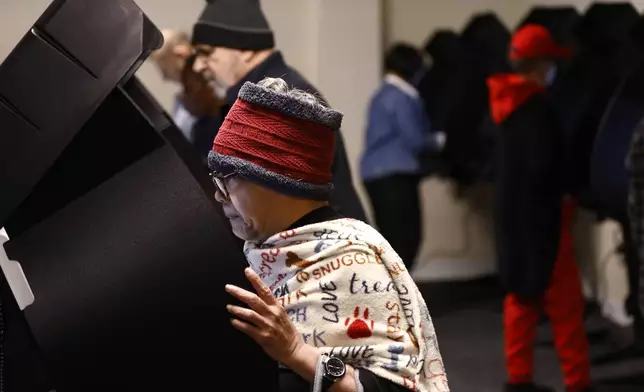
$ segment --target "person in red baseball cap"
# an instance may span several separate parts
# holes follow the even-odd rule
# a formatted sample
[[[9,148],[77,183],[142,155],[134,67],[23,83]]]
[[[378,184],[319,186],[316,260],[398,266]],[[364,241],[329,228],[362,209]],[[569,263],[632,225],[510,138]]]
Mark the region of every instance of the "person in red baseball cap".
[[[509,57],[514,73],[493,75],[488,80],[492,120],[498,125],[496,173],[496,197],[495,220],[497,254],[501,279],[507,293],[504,302],[504,331],[506,366],[509,378],[505,391],[544,392],[553,390],[533,383],[533,346],[537,325],[543,312],[549,317],[568,392],[590,391],[588,344],[583,322],[584,304],[579,273],[574,256],[572,230],[575,213],[575,202],[567,193],[565,172],[563,131],[546,93],[547,87],[554,80],[557,60],[571,56],[570,50],[557,44],[546,28],[538,25],[526,25],[515,33],[511,41]]]

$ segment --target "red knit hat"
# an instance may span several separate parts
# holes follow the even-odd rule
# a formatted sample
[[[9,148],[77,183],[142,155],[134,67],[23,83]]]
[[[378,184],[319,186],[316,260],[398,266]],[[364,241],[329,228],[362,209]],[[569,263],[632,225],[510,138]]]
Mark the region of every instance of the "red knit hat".
[[[548,30],[544,26],[533,24],[528,24],[519,29],[513,36],[511,40],[510,51],[510,58],[513,60],[519,60],[539,57],[558,58],[571,56],[571,49],[558,45]]]
[[[318,200],[328,200],[333,187],[331,183],[331,170],[334,156],[335,132],[340,128],[343,115],[338,111],[304,100],[296,94],[277,91],[258,85],[246,82],[239,91],[238,98],[229,111],[214,141],[213,150],[209,153],[208,162],[210,169],[223,175],[234,173],[258,184],[292,196]]]

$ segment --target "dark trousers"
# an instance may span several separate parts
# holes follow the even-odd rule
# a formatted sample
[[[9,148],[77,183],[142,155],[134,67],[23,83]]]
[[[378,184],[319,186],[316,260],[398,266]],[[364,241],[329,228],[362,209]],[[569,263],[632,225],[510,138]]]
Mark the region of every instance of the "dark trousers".
[[[391,245],[402,259],[406,267],[410,270],[417,254],[421,238],[421,214],[419,194],[419,188],[420,177],[416,175],[401,175],[388,176],[373,180],[367,181],[364,184],[371,201],[376,226],[379,231]]]

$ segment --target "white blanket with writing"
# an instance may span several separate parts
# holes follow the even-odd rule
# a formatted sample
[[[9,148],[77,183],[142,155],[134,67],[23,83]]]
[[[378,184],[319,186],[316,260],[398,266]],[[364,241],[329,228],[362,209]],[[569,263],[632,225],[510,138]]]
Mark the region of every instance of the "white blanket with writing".
[[[449,388],[432,321],[424,300],[399,257],[384,238],[368,224],[352,219],[338,219],[304,226],[276,234],[263,243],[246,242],[244,251],[250,265],[262,278],[285,308],[306,343],[319,348],[321,352],[337,356],[355,367],[365,369],[414,391],[427,392],[448,392]]]

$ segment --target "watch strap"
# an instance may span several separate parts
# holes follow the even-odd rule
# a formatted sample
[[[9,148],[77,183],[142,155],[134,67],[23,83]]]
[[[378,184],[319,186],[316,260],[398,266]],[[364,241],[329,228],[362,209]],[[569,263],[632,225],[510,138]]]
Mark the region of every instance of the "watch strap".
[[[334,383],[329,377],[324,376],[323,378],[322,376],[322,388],[321,392],[326,392],[331,388]]]
[[[320,355],[317,362],[315,375],[314,380],[312,386],[312,392],[322,392],[323,384],[323,380],[325,380],[324,373],[325,375],[325,370],[324,365],[325,355]]]

